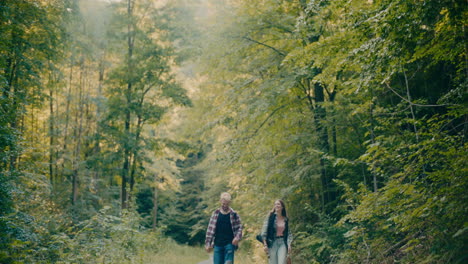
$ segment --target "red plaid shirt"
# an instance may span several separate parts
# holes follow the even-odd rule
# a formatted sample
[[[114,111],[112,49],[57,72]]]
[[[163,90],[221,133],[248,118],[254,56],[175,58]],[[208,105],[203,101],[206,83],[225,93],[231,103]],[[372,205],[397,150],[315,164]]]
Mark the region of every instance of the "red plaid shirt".
[[[206,238],[205,243],[206,247],[213,247],[217,221],[220,211],[220,209],[216,209],[213,213],[210,219],[208,227],[206,233]],[[231,208],[230,209],[230,220],[234,236],[234,237],[241,241],[242,235],[242,228],[241,219],[238,213],[236,212]]]

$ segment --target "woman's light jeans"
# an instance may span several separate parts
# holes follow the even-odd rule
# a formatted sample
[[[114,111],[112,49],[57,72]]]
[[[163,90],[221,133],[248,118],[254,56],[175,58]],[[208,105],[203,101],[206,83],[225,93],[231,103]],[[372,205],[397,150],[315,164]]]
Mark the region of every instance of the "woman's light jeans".
[[[276,238],[273,243],[273,244],[269,249],[269,264],[286,264],[287,254],[287,248],[284,241],[284,238]]]

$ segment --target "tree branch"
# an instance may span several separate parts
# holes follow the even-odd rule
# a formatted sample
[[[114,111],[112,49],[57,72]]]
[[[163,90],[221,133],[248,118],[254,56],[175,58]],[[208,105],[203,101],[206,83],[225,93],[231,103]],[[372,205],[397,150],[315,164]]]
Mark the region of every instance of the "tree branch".
[[[390,90],[400,98],[405,101],[409,103],[410,105],[422,107],[438,107],[449,106],[449,104],[435,105],[426,105],[414,103],[411,101],[402,96],[397,92],[386,82],[387,83],[385,83],[388,89]]]
[[[258,44],[266,47],[273,50],[282,56],[286,56],[285,52],[284,52],[273,47],[264,43],[257,41],[248,37],[244,36],[245,37],[241,37],[244,39]]]
[[[253,132],[251,137],[252,137],[256,134],[257,134],[260,129],[266,124],[269,119],[273,116],[280,110],[287,106],[291,105],[292,104],[296,102],[294,101],[282,105],[273,110],[265,119],[257,128],[254,132]],[[302,100],[306,98],[306,97],[302,98],[297,99],[299,100]]]

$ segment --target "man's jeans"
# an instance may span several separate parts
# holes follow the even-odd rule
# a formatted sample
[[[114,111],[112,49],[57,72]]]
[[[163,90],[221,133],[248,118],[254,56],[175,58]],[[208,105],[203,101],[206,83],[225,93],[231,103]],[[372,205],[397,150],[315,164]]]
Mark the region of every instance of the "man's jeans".
[[[231,244],[229,244],[225,246],[214,246],[214,251],[213,260],[214,264],[233,264],[234,262],[234,246]]]

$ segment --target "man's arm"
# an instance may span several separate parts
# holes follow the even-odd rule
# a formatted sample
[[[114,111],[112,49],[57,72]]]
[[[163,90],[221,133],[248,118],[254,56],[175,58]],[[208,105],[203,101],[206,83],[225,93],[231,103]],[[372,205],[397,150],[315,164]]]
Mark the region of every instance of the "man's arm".
[[[217,217],[216,210],[212,215],[209,222],[206,233],[205,246],[206,250],[209,251],[212,247],[212,242],[214,237],[216,225]]]

